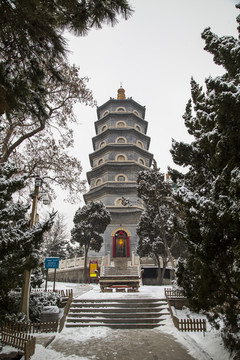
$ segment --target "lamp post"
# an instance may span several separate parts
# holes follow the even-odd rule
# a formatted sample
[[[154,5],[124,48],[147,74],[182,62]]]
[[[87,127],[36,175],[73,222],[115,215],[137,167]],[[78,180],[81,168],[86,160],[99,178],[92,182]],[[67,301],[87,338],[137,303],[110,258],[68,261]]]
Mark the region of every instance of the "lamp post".
[[[25,269],[24,272],[24,277],[23,281],[22,292],[20,308],[20,312],[24,313],[26,316],[27,320],[29,320],[29,300],[30,286],[31,274],[31,270]],[[31,218],[30,224],[30,228],[31,228],[35,225],[36,221],[37,209],[37,205],[39,194],[39,188],[41,187],[42,183],[42,182],[41,178],[37,177],[36,176],[35,182],[35,186],[33,196],[33,200],[31,214],[30,218]],[[26,260],[27,262],[29,257],[27,257]]]

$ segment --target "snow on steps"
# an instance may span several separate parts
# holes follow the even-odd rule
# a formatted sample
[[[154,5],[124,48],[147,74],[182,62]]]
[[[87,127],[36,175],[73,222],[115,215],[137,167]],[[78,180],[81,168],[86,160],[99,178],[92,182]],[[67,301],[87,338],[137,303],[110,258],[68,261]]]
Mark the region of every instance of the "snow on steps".
[[[138,267],[136,266],[129,266],[125,268],[109,266],[104,266],[103,271],[103,276],[139,276],[138,271]]]
[[[166,300],[164,299],[137,299],[117,299],[87,300],[74,299],[71,305],[66,323],[66,327],[105,326],[115,328],[152,328],[163,325],[164,317],[162,316],[169,316]]]

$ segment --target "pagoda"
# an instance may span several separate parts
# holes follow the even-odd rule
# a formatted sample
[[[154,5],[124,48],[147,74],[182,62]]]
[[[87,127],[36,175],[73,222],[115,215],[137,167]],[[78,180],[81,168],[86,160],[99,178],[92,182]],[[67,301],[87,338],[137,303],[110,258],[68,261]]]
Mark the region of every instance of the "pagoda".
[[[144,209],[141,201],[137,196],[137,180],[138,172],[147,169],[151,166],[153,155],[148,151],[150,142],[147,132],[148,123],[145,119],[145,106],[140,105],[131,98],[126,98],[125,91],[121,86],[118,90],[117,99],[112,98],[102,105],[97,108],[97,120],[95,123],[95,128],[96,136],[92,138],[93,147],[93,151],[89,156],[92,170],[87,173],[87,179],[91,189],[83,196],[86,203],[93,201],[102,201],[111,214],[112,220],[108,226],[103,236],[104,242],[98,256],[109,255],[114,258],[125,257],[129,257],[132,252],[136,253],[138,238],[136,232],[136,228],[140,218],[141,213]]]

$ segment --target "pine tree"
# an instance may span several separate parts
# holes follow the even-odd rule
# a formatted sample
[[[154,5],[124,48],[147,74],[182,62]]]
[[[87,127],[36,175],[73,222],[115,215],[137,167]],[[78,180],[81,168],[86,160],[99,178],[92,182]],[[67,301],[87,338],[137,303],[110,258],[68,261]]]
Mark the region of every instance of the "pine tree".
[[[0,68],[0,114],[18,109],[24,108],[24,113],[38,114],[42,114],[46,111],[45,102],[45,97],[47,90],[44,85],[45,74],[46,70],[50,71],[54,80],[58,82],[62,80],[61,72],[58,70],[57,63],[66,57],[67,51],[67,41],[63,35],[65,31],[69,31],[78,36],[84,36],[93,28],[101,28],[103,24],[108,23],[113,26],[118,20],[118,15],[122,15],[126,19],[131,15],[132,11],[127,0],[101,0],[89,1],[67,0],[14,0],[10,1],[6,0],[1,0],[0,7],[1,16],[0,19],[0,47],[1,51]]]
[[[175,259],[181,255],[184,256],[184,244],[180,243],[180,239],[184,234],[184,228],[182,219],[183,213],[180,207],[172,196],[173,186],[172,182],[164,179],[164,174],[160,172],[155,161],[154,160],[152,169],[139,172],[138,177],[138,196],[144,201],[145,209],[141,216],[137,229],[137,233],[139,238],[138,249],[138,254],[141,256],[149,256],[154,257],[158,265],[158,281],[162,284],[166,267],[169,261],[170,262],[173,270],[175,269]],[[161,258],[163,268],[161,272],[161,264],[159,258]]]
[[[49,229],[52,224],[53,216],[47,221],[42,224],[38,223],[30,230],[30,219],[27,215],[30,206],[14,200],[14,193],[25,186],[25,180],[24,176],[14,176],[16,172],[16,168],[13,163],[8,162],[0,166],[0,310],[0,317],[4,316],[5,312],[12,310],[8,308],[8,295],[10,290],[22,284],[24,269],[32,270],[38,266],[39,256],[39,251],[42,240],[43,233]]]
[[[240,342],[235,335],[239,330],[240,274],[240,163],[240,148],[239,144],[240,132],[240,41],[230,36],[217,37],[208,27],[201,35],[206,44],[205,49],[214,55],[214,63],[223,66],[226,71],[224,75],[214,78],[210,77],[206,79],[206,93],[192,78],[191,82],[192,98],[188,103],[183,117],[188,131],[192,135],[194,140],[189,144],[174,141],[171,150],[174,162],[179,165],[188,167],[188,171],[184,175],[176,171],[171,171],[172,177],[177,183],[177,198],[186,209],[186,224],[188,235],[187,244],[189,255],[187,261],[179,264],[178,275],[178,284],[184,288],[192,306],[198,309],[204,309],[209,313],[209,317],[213,322],[221,316],[224,322],[223,335],[225,342],[232,349],[237,346],[240,350]],[[240,17],[237,18],[240,25]]]
[[[90,202],[90,203],[77,210],[73,219],[74,227],[71,232],[71,240],[73,243],[77,243],[84,248],[84,282],[87,282],[87,258],[89,249],[99,252],[101,248],[103,241],[103,237],[100,235],[104,233],[106,228],[111,221],[111,215],[106,209],[102,202]]]

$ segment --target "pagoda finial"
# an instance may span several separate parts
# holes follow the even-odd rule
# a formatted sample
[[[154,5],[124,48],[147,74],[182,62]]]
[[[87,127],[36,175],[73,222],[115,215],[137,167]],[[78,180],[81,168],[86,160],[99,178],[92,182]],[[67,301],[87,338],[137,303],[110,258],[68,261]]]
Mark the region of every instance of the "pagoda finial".
[[[120,100],[122,99],[126,99],[125,94],[125,89],[122,88],[122,82],[120,82],[120,88],[118,90],[117,99]]]

